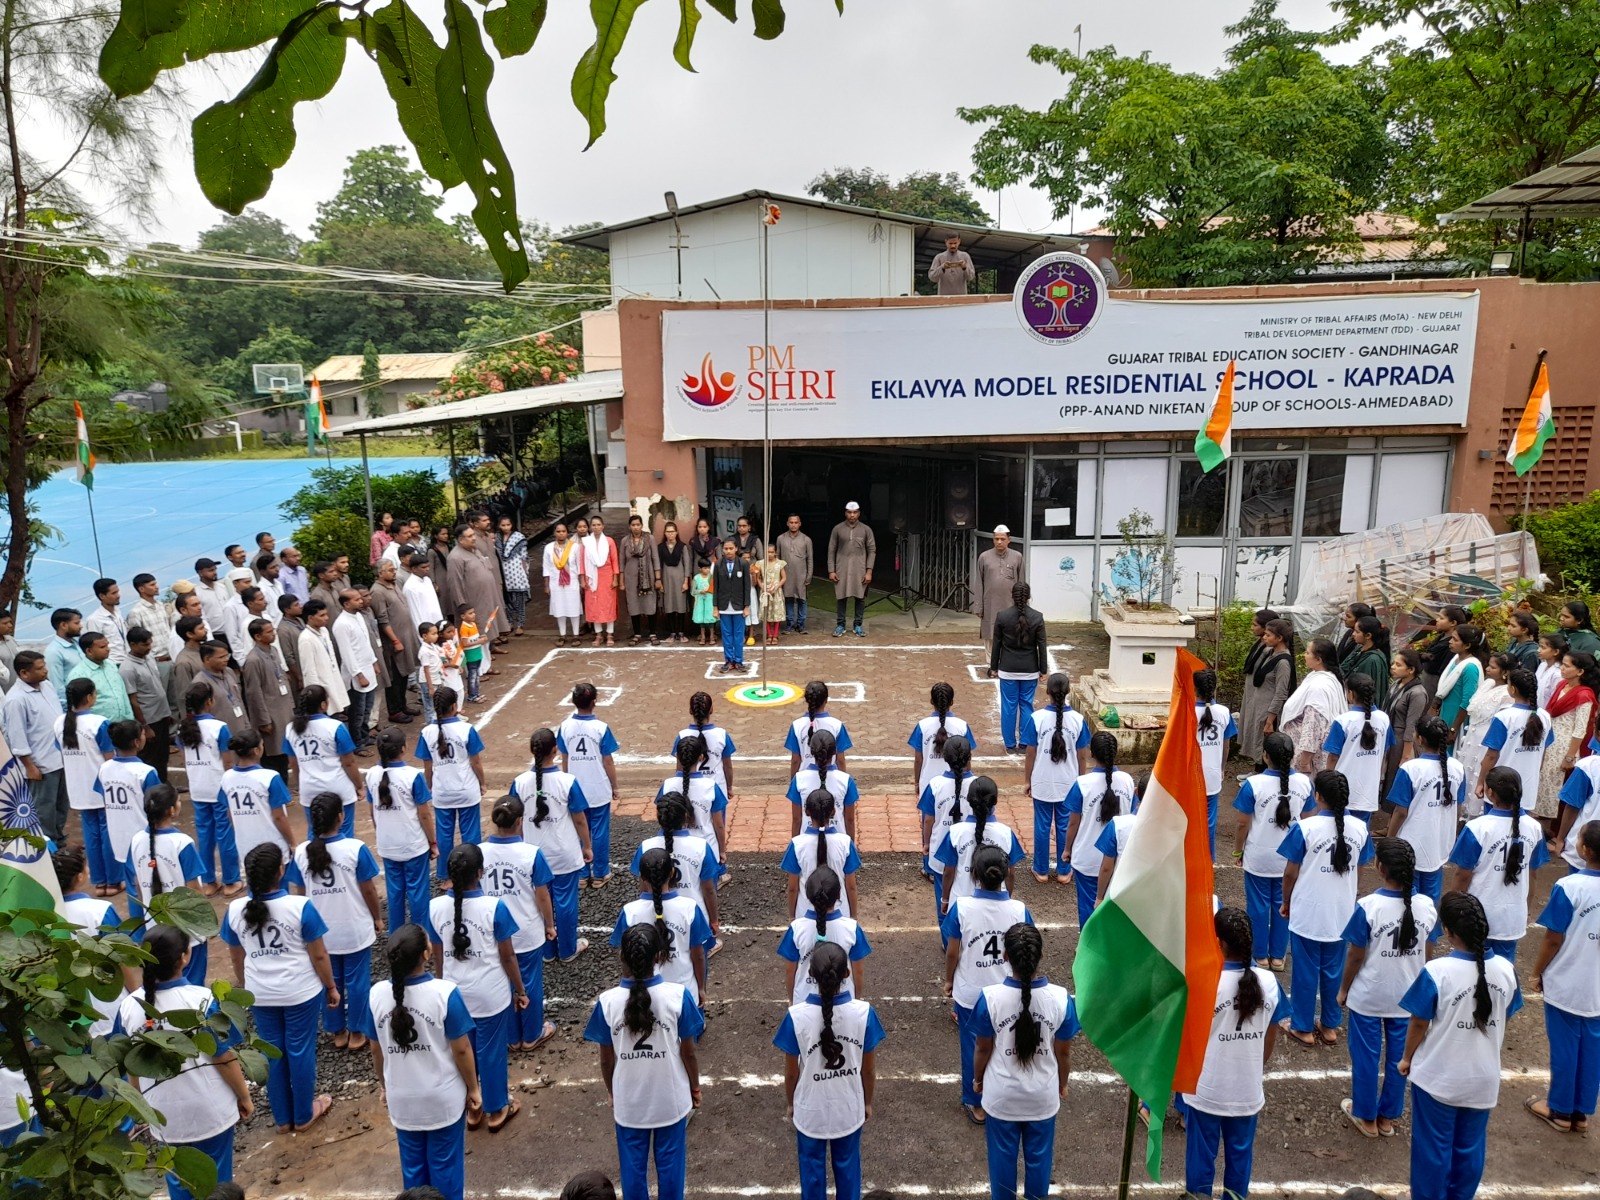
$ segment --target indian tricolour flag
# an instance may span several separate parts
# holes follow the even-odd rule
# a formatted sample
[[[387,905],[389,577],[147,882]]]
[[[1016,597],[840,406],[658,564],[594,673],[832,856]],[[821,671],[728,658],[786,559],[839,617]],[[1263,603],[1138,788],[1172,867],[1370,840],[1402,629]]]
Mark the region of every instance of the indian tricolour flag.
[[[306,418],[307,428],[320,438],[326,440],[330,428],[330,424],[323,398],[319,380],[313,377],[310,384],[309,395],[306,405]]]
[[[1207,835],[1207,801],[1198,742],[1193,673],[1206,665],[1187,651],[1179,650],[1166,729],[1142,805],[1107,891],[1083,929],[1073,968],[1079,1013],[1085,1032],[1151,1112],[1146,1161],[1152,1178],[1159,1179],[1162,1119],[1173,1091],[1193,1091],[1202,1065],[1223,958],[1213,927],[1213,873]]]
[[[1546,442],[1556,432],[1549,387],[1547,365],[1541,353],[1534,382],[1526,405],[1507,452],[1507,461],[1514,469],[1518,477],[1525,475],[1540,459]]]
[[[86,421],[79,402],[73,401],[76,420],[76,481],[93,491],[93,473],[96,461],[90,446]]]
[[[1235,371],[1235,361],[1230,359],[1223,374],[1209,419],[1196,436],[1194,446],[1195,453],[1206,473],[1221,465],[1230,457],[1232,450],[1231,428],[1233,417],[1233,395]]]
[[[22,763],[12,754],[4,738],[0,735],[0,828],[7,836],[0,838],[0,913],[11,913],[20,909],[59,910],[61,895],[51,859],[42,842],[44,835],[38,815],[34,808]],[[17,833],[29,834],[42,841],[37,845]]]

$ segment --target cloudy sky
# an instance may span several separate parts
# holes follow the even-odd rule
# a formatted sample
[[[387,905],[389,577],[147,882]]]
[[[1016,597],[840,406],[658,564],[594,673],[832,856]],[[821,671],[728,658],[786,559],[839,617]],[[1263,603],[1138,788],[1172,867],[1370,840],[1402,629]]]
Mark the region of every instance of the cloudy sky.
[[[745,0],[737,27],[705,9],[695,48],[696,75],[683,72],[671,58],[677,6],[664,1],[641,6],[620,59],[608,109],[608,132],[585,153],[586,127],[569,99],[571,68],[593,38],[587,3],[555,0],[534,53],[499,66],[490,105],[518,176],[520,211],[558,227],[584,221],[618,221],[660,210],[663,190],[673,189],[684,204],[756,188],[799,194],[818,171],[841,165],[876,168],[897,177],[911,170],[968,171],[975,130],[955,117],[957,106],[1010,102],[1039,107],[1061,92],[1057,73],[1027,62],[1027,48],[1037,42],[1071,46],[1081,22],[1084,47],[1111,44],[1124,54],[1145,51],[1184,70],[1211,71],[1221,63],[1224,27],[1248,10],[1248,0],[1147,0],[1109,7],[1068,0],[848,0],[842,18],[829,0],[788,0],[788,31],[773,43],[752,38]],[[348,155],[365,146],[403,140],[375,66],[351,51],[340,83],[326,100],[297,109],[298,146],[260,207],[304,234],[320,200],[333,193]],[[187,244],[219,218],[194,183],[186,123],[174,127],[157,224],[125,231],[136,240],[163,238]],[[257,51],[235,62],[190,66],[181,77],[193,113],[240,86],[260,55]],[[1018,188],[1005,191],[999,216],[1007,228],[1064,229],[1041,194]],[[1334,18],[1321,0],[1283,0],[1282,15],[1300,27],[1327,28]],[[451,193],[446,210],[470,208],[466,188]],[[997,197],[980,197],[993,215]]]

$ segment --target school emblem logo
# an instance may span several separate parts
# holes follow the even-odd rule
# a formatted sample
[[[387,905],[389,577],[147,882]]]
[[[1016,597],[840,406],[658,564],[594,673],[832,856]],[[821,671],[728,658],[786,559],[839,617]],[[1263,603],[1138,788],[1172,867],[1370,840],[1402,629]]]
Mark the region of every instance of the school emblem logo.
[[[697,407],[708,410],[720,409],[730,404],[737,398],[740,389],[733,372],[718,372],[713,362],[712,355],[708,352],[703,359],[699,374],[685,374],[677,388],[680,397]]]
[[[1021,274],[1013,294],[1014,311],[1021,327],[1037,341],[1053,345],[1068,345],[1090,332],[1104,307],[1106,287],[1102,274],[1091,261],[1075,253],[1055,251],[1036,260]]]

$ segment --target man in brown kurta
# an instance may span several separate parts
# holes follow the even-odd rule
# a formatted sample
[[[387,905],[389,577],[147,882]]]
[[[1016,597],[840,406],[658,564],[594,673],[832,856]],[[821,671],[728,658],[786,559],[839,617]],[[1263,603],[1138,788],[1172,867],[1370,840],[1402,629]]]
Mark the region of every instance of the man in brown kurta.
[[[413,714],[406,707],[407,681],[416,668],[419,641],[416,621],[405,595],[397,583],[397,565],[392,559],[380,559],[369,597],[371,611],[377,623],[384,662],[388,673],[385,702],[392,722],[407,723]]]
[[[1011,587],[1025,577],[1021,552],[1010,549],[1010,534],[1007,525],[997,525],[993,532],[993,547],[978,556],[974,592],[974,611],[981,617],[980,642],[987,647],[990,643],[995,617],[1013,605]]]
[[[785,600],[787,630],[799,634],[806,634],[807,604],[807,592],[815,570],[815,555],[813,543],[809,536],[801,531],[801,518],[795,513],[787,517],[785,532],[776,537],[779,558],[787,564],[783,593]]]
[[[486,512],[477,509],[469,516],[475,532],[474,551],[483,562],[492,576],[496,599],[492,608],[499,611],[491,623],[487,612],[480,607],[478,611],[480,633],[492,635],[496,644],[503,643],[509,635],[510,625],[505,612],[503,571],[496,549],[490,515]],[[484,665],[486,672],[489,667],[487,654]]]
[[[288,781],[288,760],[283,747],[284,733],[294,713],[294,698],[287,673],[280,661],[276,646],[277,627],[263,617],[250,622],[246,632],[253,642],[250,651],[243,657],[240,668],[241,688],[245,707],[251,722],[262,738],[262,766],[277,772]]]
[[[488,633],[491,628],[491,616],[503,603],[498,577],[493,573],[489,564],[476,553],[477,534],[469,525],[458,528],[456,544],[448,556],[448,573],[451,593],[457,605],[457,612],[449,615],[453,619],[457,618],[461,609],[469,605],[474,608],[480,633]]]
[[[859,637],[865,637],[864,625],[865,593],[871,582],[876,552],[875,539],[870,527],[860,521],[860,505],[852,500],[846,505],[845,520],[835,526],[830,536],[828,554],[829,579],[835,584],[837,625],[833,636],[838,637],[844,635],[847,600],[854,598],[854,633]]]

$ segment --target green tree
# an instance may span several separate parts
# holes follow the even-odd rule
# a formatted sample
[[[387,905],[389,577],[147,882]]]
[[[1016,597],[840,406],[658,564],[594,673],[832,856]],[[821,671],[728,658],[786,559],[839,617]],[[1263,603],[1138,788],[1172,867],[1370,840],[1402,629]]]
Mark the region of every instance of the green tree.
[[[380,145],[355,152],[347,163],[340,189],[330,200],[319,203],[313,232],[321,239],[330,225],[343,223],[364,226],[378,223],[413,226],[444,224],[437,215],[444,197],[427,189],[428,178],[423,172],[413,169],[401,148],[394,145]]]
[[[378,352],[370,340],[364,344],[361,371],[362,392],[366,400],[367,412],[369,416],[375,417],[384,415],[382,377]]]
[[[966,182],[956,172],[913,172],[893,183],[887,175],[869,168],[840,167],[820,174],[807,185],[808,194],[833,202],[889,211],[940,221],[983,226],[992,225],[992,219],[975,198]]]
[[[460,336],[461,349],[474,350],[500,345],[562,326],[560,337],[581,347],[581,327],[573,323],[583,311],[606,306],[610,296],[609,256],[603,251],[561,242],[557,238],[597,227],[598,223],[568,227],[556,234],[544,222],[523,221],[524,238],[532,253],[529,283],[519,290],[517,303],[484,300],[473,304]]]
[[[964,120],[986,126],[974,150],[975,178],[985,188],[1025,182],[1048,192],[1058,218],[1076,207],[1103,207],[1134,281],[1141,285],[1201,286],[1289,279],[1334,249],[1355,244],[1354,215],[1370,208],[1390,150],[1375,92],[1360,70],[1332,65],[1317,49],[1317,35],[1293,31],[1276,16],[1276,0],[1258,0],[1244,20],[1227,30],[1235,39],[1225,68],[1210,76],[1179,72],[1146,56],[1122,57],[1111,46],[1083,53],[1034,45],[1029,57],[1069,77],[1068,93],[1041,112],[1010,104],[957,110]]]
[[[268,192],[274,172],[288,161],[295,144],[294,107],[327,96],[343,71],[349,41],[375,61],[423,170],[446,190],[465,183],[476,201],[472,217],[509,290],[529,274],[528,254],[520,230],[514,173],[498,137],[487,100],[496,65],[484,38],[503,62],[531,51],[544,22],[548,0],[508,0],[478,16],[465,0],[439,0],[446,39],[443,47],[407,0],[302,3],[297,0],[122,0],[121,17],[100,52],[100,75],[117,97],[137,95],[152,89],[166,72],[219,53],[269,46],[260,70],[238,94],[203,111],[193,122],[196,177],[213,205],[236,214]],[[641,0],[590,0],[596,39],[576,64],[571,87],[572,100],[588,122],[591,145],[605,130],[605,103],[616,77],[614,67]],[[700,0],[680,0],[674,59],[688,71],[700,16]],[[781,34],[785,24],[783,0],[749,0],[755,35],[768,40]],[[736,19],[736,0],[705,0],[706,5],[731,22]]]

